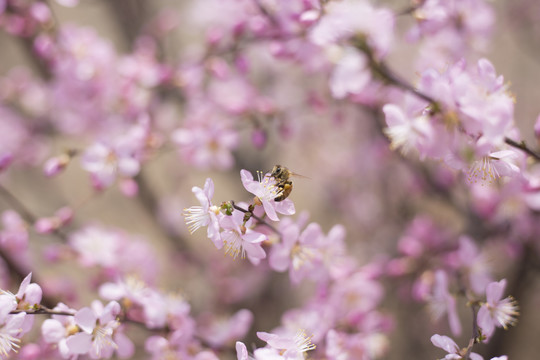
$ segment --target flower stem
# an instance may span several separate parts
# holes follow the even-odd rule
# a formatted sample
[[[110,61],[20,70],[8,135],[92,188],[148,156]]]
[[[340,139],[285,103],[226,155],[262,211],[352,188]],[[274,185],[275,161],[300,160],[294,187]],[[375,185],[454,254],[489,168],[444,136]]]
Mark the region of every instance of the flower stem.
[[[261,218],[257,216],[250,211],[246,209],[244,209],[235,204],[234,201],[231,201],[231,203],[234,208],[235,209],[244,213],[250,213],[252,217],[258,221],[261,224],[266,226],[276,233],[276,234],[281,235],[279,231],[273,226],[265,221]]]

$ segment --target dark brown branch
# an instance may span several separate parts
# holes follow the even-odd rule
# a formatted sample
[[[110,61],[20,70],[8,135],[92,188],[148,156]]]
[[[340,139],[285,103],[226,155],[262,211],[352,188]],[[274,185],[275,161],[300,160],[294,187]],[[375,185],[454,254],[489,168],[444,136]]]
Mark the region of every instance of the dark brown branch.
[[[10,312],[10,314],[14,314],[25,313],[29,315],[59,315],[72,316],[76,315],[72,312],[62,311],[58,311],[50,309],[44,307],[34,310],[14,310]]]
[[[38,217],[16,197],[8,190],[4,186],[0,184],[0,197],[3,197],[14,209],[17,213],[21,215],[24,220],[31,225],[35,224],[38,219]],[[64,233],[57,229],[54,229],[52,233],[64,242],[67,242],[67,237]]]
[[[260,224],[267,226],[269,228],[277,234],[281,236],[281,233],[273,226],[261,218],[257,216],[248,210],[242,208],[237,205],[232,201],[231,202],[231,203],[234,208],[235,209],[244,213],[250,213],[253,218],[257,220]]]
[[[505,138],[505,143],[515,148],[519,149],[523,151],[527,154],[535,159],[535,160],[540,161],[540,154],[539,154],[527,147],[527,146],[524,141],[518,142],[515,141],[509,138]]]

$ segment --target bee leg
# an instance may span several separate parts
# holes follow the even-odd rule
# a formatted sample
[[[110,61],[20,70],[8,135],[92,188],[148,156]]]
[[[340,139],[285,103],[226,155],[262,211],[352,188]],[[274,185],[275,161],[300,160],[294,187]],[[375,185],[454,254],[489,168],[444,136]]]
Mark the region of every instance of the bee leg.
[[[278,202],[282,201],[288,197],[292,190],[292,182],[290,181],[286,181],[283,183],[278,185],[281,194],[275,198],[274,197],[274,201]]]

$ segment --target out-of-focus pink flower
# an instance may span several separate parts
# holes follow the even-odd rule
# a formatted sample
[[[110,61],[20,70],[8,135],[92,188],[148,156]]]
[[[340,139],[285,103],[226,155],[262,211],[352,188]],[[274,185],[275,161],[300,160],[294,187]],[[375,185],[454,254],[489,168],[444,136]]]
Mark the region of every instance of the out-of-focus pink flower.
[[[517,321],[517,316],[519,315],[517,303],[511,296],[504,298],[502,298],[504,290],[506,286],[506,280],[504,279],[498,282],[491,282],[486,288],[486,302],[483,304],[478,312],[478,324],[482,330],[483,334],[488,338],[494,333],[496,327],[502,327],[506,329],[510,326],[514,325]]]
[[[486,286],[492,281],[491,271],[492,273],[491,265],[486,258],[486,256],[479,251],[478,248],[472,239],[466,236],[461,236],[459,239],[459,248],[455,253],[450,255],[448,259],[453,267],[454,266],[460,270],[466,277],[469,281],[469,285],[474,292],[481,295],[485,290]]]
[[[461,351],[455,341],[450,338],[446,336],[436,334],[431,337],[431,341],[433,345],[440,348],[444,350],[449,353],[442,359],[447,360],[458,360],[463,358],[464,354],[461,353]],[[475,353],[470,353],[469,356],[471,360],[483,360],[482,356]]]
[[[371,72],[366,56],[355,49],[351,48],[346,48],[341,58],[337,63],[332,73],[330,81],[330,88],[334,97],[340,99],[344,98],[350,94],[356,95],[362,92],[372,79]]]
[[[63,207],[56,211],[53,217],[42,218],[38,219],[34,225],[36,231],[41,234],[48,234],[71,222],[73,217],[74,213],[72,209],[68,207]]]
[[[327,333],[326,340],[326,355],[329,360],[341,360],[345,355],[345,358],[351,358],[371,359],[378,358],[384,354],[390,344],[387,337],[380,333],[356,334],[350,334],[332,329]]]
[[[136,275],[149,282],[153,282],[157,273],[158,263],[153,250],[146,241],[115,229],[109,229],[95,225],[85,227],[74,233],[69,236],[69,244],[74,251],[78,254],[78,259],[82,266],[88,267],[97,265],[105,268],[106,274],[109,278],[113,278],[127,274]]]
[[[279,221],[276,212],[287,215],[291,215],[295,213],[294,203],[288,198],[278,202],[274,199],[280,195],[280,190],[276,185],[275,180],[267,173],[263,178],[259,173],[259,181],[254,180],[252,174],[248,171],[243,169],[240,173],[243,185],[245,189],[255,195],[260,201],[268,218],[274,221]]]
[[[322,254],[319,249],[320,243],[319,238],[323,236],[322,231],[319,225],[315,223],[310,223],[300,235],[297,224],[291,224],[282,228],[282,242],[273,245],[271,250],[269,262],[271,267],[277,271],[284,271],[288,269],[290,278],[293,283],[297,284],[303,279],[307,277],[318,280],[319,275],[318,266],[319,270],[323,269],[322,258]]]
[[[79,4],[79,0],[56,0],[57,3],[63,6],[70,7],[74,7]]]
[[[325,6],[325,11],[318,22],[312,29],[310,36],[311,41],[319,45],[325,46],[346,40],[358,35],[366,38],[368,46],[372,48],[377,56],[383,56],[388,52],[393,40],[394,19],[394,15],[389,9],[376,9],[366,1],[344,1],[340,2],[332,2]]]
[[[64,153],[57,156],[48,159],[45,163],[43,167],[44,174],[49,177],[57,175],[63,171],[71,161],[71,157],[69,153]]]
[[[233,342],[237,339],[244,337],[249,329],[253,321],[253,315],[250,310],[241,309],[231,317],[226,319],[216,318],[215,315],[208,313],[198,319],[199,326],[197,332],[204,340],[214,348],[219,348]]]
[[[479,160],[474,161],[469,170],[467,181],[471,183],[489,184],[504,176],[509,177],[518,177],[521,173],[521,169],[515,164],[521,155],[514,150],[510,149],[509,150],[497,151],[483,157]]]
[[[461,324],[457,313],[456,304],[456,299],[448,292],[448,279],[446,273],[440,269],[435,272],[435,278],[432,293],[428,300],[429,309],[434,319],[437,320],[441,318],[447,312],[449,325],[452,332],[455,336],[459,336],[461,333]]]
[[[7,210],[2,213],[2,220],[3,228],[0,232],[0,243],[4,249],[12,251],[21,251],[26,249],[28,245],[28,232],[27,225],[17,212],[11,210]]]
[[[104,229],[100,227],[90,226],[78,231],[70,236],[69,243],[75,249],[79,255],[79,260],[83,266],[89,266],[100,265],[106,267],[114,267],[117,263],[116,255],[120,250],[120,243],[119,234]]]
[[[108,187],[113,183],[118,175],[132,177],[136,175],[140,169],[140,163],[134,156],[132,149],[128,149],[120,147],[112,147],[98,142],[87,149],[82,156],[81,162],[83,169],[91,173],[94,186],[100,189]]]
[[[280,355],[285,359],[296,359],[304,357],[306,352],[315,349],[316,345],[311,343],[311,337],[307,336],[303,330],[299,330],[293,335],[280,335],[263,332],[257,332],[257,336],[268,344],[272,348],[279,351]]]
[[[215,168],[223,170],[232,167],[234,160],[231,151],[237,147],[239,140],[238,133],[233,129],[225,125],[222,121],[216,120],[216,123],[199,123],[191,124],[184,128],[177,129],[172,135],[172,140],[178,145],[179,151],[183,159],[189,163],[202,169]]]

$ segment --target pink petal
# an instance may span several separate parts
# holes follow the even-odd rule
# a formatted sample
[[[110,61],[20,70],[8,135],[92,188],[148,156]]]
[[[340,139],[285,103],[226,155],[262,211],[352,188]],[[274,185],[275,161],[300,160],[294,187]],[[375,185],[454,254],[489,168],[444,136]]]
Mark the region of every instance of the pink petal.
[[[32,273],[29,273],[23,280],[16,295],[17,298],[22,299],[22,297],[23,297],[27,287],[30,283],[32,275]]]
[[[48,319],[43,322],[41,329],[42,336],[46,343],[56,343],[60,342],[60,340],[64,338],[66,331],[65,327],[57,320],[52,319]]]
[[[295,207],[293,202],[289,199],[285,199],[284,201],[278,202],[275,203],[274,207],[277,212],[286,215],[291,215],[295,214]]]
[[[89,352],[92,346],[92,335],[85,333],[78,333],[72,336],[71,336],[66,339],[66,344],[71,354],[85,354]]]
[[[207,198],[210,199],[213,197],[214,191],[214,184],[211,178],[207,178],[205,182],[204,188],[204,192]]]
[[[114,336],[114,341],[117,345],[117,349],[116,350],[118,357],[123,358],[131,358],[133,355],[135,351],[135,347],[133,343],[125,334],[121,333],[116,333],[115,338]]]
[[[237,360],[248,360],[248,354],[246,346],[241,342],[237,341],[236,344]]]
[[[84,331],[91,334],[96,325],[97,318],[93,310],[88,307],[84,307],[78,311],[75,315],[74,319],[78,326]]]
[[[263,207],[269,219],[270,219],[274,221],[279,221],[279,219],[273,205],[268,201],[263,201]],[[273,201],[272,202],[276,204],[278,204]]]
[[[493,282],[488,285],[486,289],[486,298],[488,303],[492,304],[497,302],[502,298],[503,292],[506,286],[506,280],[504,279],[498,282]]]
[[[388,104],[384,106],[383,107],[383,111],[385,115],[386,122],[389,127],[403,124],[407,123],[407,120],[404,113],[403,112],[399,107],[393,104]]]
[[[450,338],[446,336],[443,336],[436,334],[431,337],[431,342],[436,346],[446,351],[451,354],[455,354],[459,348],[458,347],[456,343]]]

